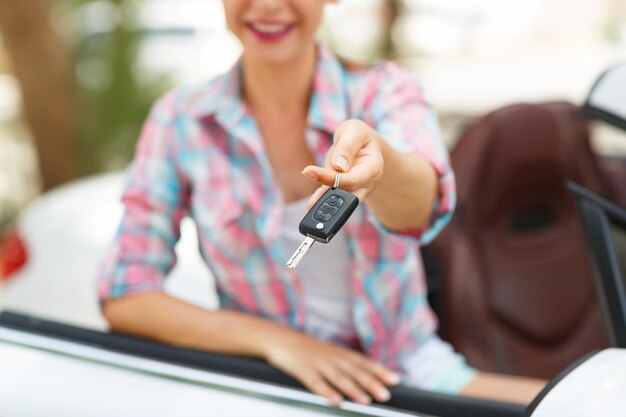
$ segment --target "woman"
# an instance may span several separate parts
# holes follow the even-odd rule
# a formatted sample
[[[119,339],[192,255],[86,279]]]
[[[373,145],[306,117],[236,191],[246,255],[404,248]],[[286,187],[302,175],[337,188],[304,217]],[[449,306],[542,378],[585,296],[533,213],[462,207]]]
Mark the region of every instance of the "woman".
[[[386,401],[390,395],[387,387],[401,381],[428,389],[528,402],[542,386],[536,381],[511,379],[477,373],[435,335],[436,321],[426,302],[424,273],[417,248],[432,239],[449,219],[454,201],[453,175],[437,129],[436,119],[411,76],[389,62],[370,69],[346,68],[331,52],[315,43],[315,34],[322,18],[324,2],[317,0],[223,0],[228,26],[244,45],[241,59],[230,71],[207,84],[174,90],[155,105],[142,133],[123,199],[126,209],[116,241],[99,286],[104,313],[113,329],[187,347],[263,358],[336,405],[345,396],[357,402]],[[214,274],[222,308],[210,312],[163,294],[163,279],[175,262],[173,248],[179,234],[179,221],[189,212],[197,223],[202,255]],[[332,243],[314,246],[295,272],[284,267],[285,263],[301,239],[296,227],[306,211],[335,180],[335,172],[341,172],[340,187],[356,194],[362,203]]]

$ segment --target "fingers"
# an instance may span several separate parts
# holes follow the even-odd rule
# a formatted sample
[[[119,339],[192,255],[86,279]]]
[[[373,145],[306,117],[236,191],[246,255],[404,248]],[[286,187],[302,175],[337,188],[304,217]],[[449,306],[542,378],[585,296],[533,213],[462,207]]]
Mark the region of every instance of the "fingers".
[[[321,370],[324,377],[335,387],[353,401],[357,403],[367,405],[371,404],[372,399],[356,381],[351,374],[342,370],[341,367],[334,363],[332,364],[326,364]]]
[[[366,366],[356,366],[347,362],[344,362],[340,365],[343,371],[351,376],[359,387],[366,391],[370,396],[374,398],[379,402],[385,402],[389,400],[391,396],[390,392],[372,370]]]
[[[306,208],[308,212],[313,206],[319,199],[330,187],[330,186],[323,185],[316,190],[309,199]],[[352,191],[343,187],[341,184],[339,188],[352,192],[358,199],[360,202],[364,201],[369,191],[368,189],[362,188]]]
[[[341,172],[339,188],[355,194],[361,202],[375,188],[382,177],[384,169],[384,161],[380,146],[377,140],[370,139],[376,133],[361,121],[347,121],[337,131],[335,137],[335,143],[329,150],[326,156],[326,162],[324,167],[312,165],[306,166],[302,172],[307,178],[327,187],[334,186],[336,173]],[[317,199],[319,194],[309,201],[309,209]],[[354,133],[360,128],[360,132]],[[342,157],[337,161],[338,156]]]
[[[349,172],[341,173],[340,178],[340,183],[339,188],[351,192],[364,187],[374,175],[373,169],[366,165],[355,165]],[[336,171],[332,170],[332,169],[310,165],[305,168],[302,172],[307,178],[312,179],[320,183],[329,187],[333,186],[335,181]]]
[[[302,382],[305,387],[315,394],[325,397],[333,405],[338,406],[343,399],[342,395],[359,404],[370,405],[373,399],[379,402],[387,402],[392,396],[384,384],[394,385],[398,381],[396,376],[393,384],[389,383],[389,376],[394,374],[381,365],[369,360],[355,360],[347,356],[337,357],[331,361],[324,361],[315,366],[299,372],[294,376]],[[378,377],[381,368],[384,372],[386,381]]]
[[[357,163],[347,172],[341,173],[340,177],[339,188],[355,194],[362,202],[367,195],[376,185],[382,174],[381,165],[375,160],[372,164],[364,158]],[[325,186],[324,191],[334,185],[336,172],[330,168],[320,167],[312,165],[306,167],[302,172],[306,177],[319,183]],[[313,200],[313,204],[317,200],[318,196]],[[373,160],[378,158],[367,158]]]
[[[340,125],[333,138],[334,144],[331,154],[330,161],[332,168],[341,172],[347,172],[350,168],[357,154],[372,138],[373,130],[366,124],[359,120],[347,120]]]
[[[397,385],[400,381],[400,377],[396,373],[391,371],[381,364],[359,354],[355,354],[350,361],[341,362],[341,365],[345,372],[349,373],[358,383],[362,387],[368,392],[379,402],[385,402],[389,400],[391,395],[386,386],[392,386]]]
[[[401,380],[400,376],[396,373],[388,369],[384,366],[379,363],[370,361],[371,363],[370,367],[373,373],[382,381],[389,386],[394,386],[399,384]]]
[[[349,399],[359,404],[370,405],[373,399],[379,402],[385,402],[389,400],[391,395],[386,385],[396,385],[399,380],[395,374],[383,366],[355,352],[335,351],[335,355],[322,357],[323,359],[313,361],[307,366],[300,367],[293,374],[308,389],[315,394],[325,397],[331,404],[336,406],[340,404],[344,395]]]
[[[395,385],[399,383],[399,376],[382,365],[363,356],[354,352],[347,352],[337,356],[331,362],[326,362],[320,367],[320,371],[326,380],[342,393],[356,403],[367,405],[371,403],[372,398],[379,402],[386,402],[391,398],[391,394],[386,385]]]
[[[361,369],[367,369],[371,373],[378,379],[388,386],[394,386],[400,383],[400,376],[383,365],[367,357],[357,353],[355,353],[354,362],[354,366]]]
[[[343,398],[339,392],[333,388],[321,374],[315,371],[311,371],[304,375],[296,375],[297,379],[299,379],[307,389],[316,394],[325,397],[332,405],[337,406],[340,404]]]
[[[310,391],[325,398],[333,405],[340,405],[344,395],[351,400],[357,403],[366,405],[371,403],[373,399],[380,402],[389,401],[390,395],[386,385],[395,385],[399,379],[394,374],[382,365],[368,358],[362,353],[340,346],[317,340],[311,337],[294,332],[289,338],[283,338],[277,349],[272,349],[267,359],[272,365],[296,378]]]

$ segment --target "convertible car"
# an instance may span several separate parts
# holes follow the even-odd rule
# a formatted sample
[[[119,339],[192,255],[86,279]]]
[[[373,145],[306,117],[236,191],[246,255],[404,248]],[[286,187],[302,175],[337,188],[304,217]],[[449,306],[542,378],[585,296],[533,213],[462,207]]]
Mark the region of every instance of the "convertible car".
[[[626,293],[625,269],[618,252],[625,250],[626,210],[574,184],[570,184],[581,213],[590,256],[594,266],[598,293],[612,347],[583,357],[558,374],[528,407],[518,405],[422,391],[406,387],[394,387],[389,403],[364,406],[347,401],[333,408],[322,398],[309,393],[295,380],[260,361],[177,348],[109,332],[98,310],[95,294],[95,277],[121,214],[121,207],[116,201],[123,183],[122,173],[114,173],[76,182],[44,195],[22,214],[12,229],[4,234],[0,243],[0,274],[7,283],[3,296],[3,311],[0,315],[0,416],[110,416],[165,415],[302,416],[340,415],[345,416],[528,417],[623,416],[626,405]],[[209,272],[199,258],[193,224],[185,222],[177,249],[180,262],[168,282],[168,291],[191,302],[210,308],[217,306]],[[585,106],[587,114],[626,129],[626,68],[624,64],[602,75]]]

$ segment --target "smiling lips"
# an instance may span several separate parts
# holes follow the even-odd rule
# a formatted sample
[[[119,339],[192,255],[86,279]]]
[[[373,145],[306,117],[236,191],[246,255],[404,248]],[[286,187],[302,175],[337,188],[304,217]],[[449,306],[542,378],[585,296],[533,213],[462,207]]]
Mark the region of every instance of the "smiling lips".
[[[265,41],[271,41],[273,42],[281,40],[289,34],[295,26],[294,24],[275,22],[254,22],[247,24],[248,29],[259,39]]]

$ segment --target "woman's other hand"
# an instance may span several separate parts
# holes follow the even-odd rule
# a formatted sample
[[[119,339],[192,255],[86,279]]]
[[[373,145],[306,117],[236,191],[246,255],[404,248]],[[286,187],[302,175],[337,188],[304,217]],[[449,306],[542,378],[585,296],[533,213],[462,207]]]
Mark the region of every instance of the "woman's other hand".
[[[273,338],[268,342],[265,358],[271,365],[296,378],[311,391],[326,398],[334,405],[338,405],[345,396],[355,402],[362,404],[370,404],[373,398],[380,402],[389,400],[390,394],[386,386],[396,385],[399,381],[399,377],[382,365],[353,350],[321,341],[304,334],[292,332],[286,332]]]
[[[362,201],[373,191],[382,177],[384,164],[378,134],[364,122],[352,119],[342,123],[335,133],[332,146],[327,153],[324,168],[312,165],[306,167],[301,173],[308,178],[323,184],[312,196],[308,204],[309,209],[329,187],[334,184],[336,171],[342,173],[340,180],[340,188],[353,193]]]

